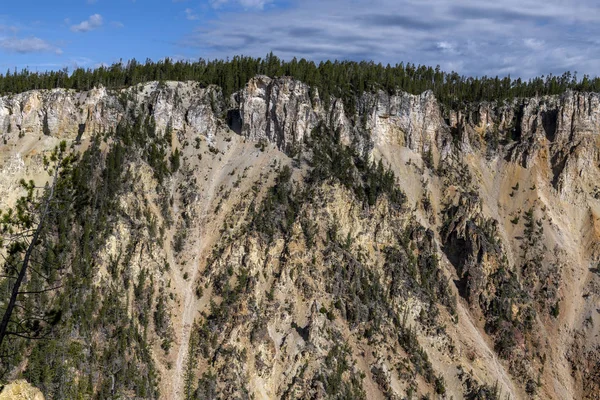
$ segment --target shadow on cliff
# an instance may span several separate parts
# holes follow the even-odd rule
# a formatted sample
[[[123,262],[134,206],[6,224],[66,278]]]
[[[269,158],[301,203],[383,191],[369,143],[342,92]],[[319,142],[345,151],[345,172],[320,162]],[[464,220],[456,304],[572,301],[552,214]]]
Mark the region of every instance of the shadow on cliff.
[[[232,109],[227,111],[227,124],[231,130],[235,132],[236,134],[241,135],[242,127],[242,121],[240,111],[237,109]]]

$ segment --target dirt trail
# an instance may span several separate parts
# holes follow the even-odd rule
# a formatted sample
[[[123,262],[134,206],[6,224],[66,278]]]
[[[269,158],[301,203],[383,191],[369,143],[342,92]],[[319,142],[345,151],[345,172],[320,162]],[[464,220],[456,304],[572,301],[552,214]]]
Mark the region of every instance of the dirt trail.
[[[183,275],[178,277],[178,288],[184,288],[183,310],[181,314],[181,330],[179,334],[179,344],[176,362],[172,373],[173,391],[175,398],[183,398],[185,369],[185,364],[188,352],[192,326],[201,305],[195,294],[195,283],[206,253],[215,238],[210,237],[211,227],[219,220],[211,212],[216,193],[219,187],[227,178],[227,166],[234,151],[230,149],[223,155],[219,166],[214,168],[208,177],[208,186],[205,187],[201,197],[198,215],[196,222],[199,226],[197,235],[195,256],[191,261],[191,269],[188,280],[183,279]]]

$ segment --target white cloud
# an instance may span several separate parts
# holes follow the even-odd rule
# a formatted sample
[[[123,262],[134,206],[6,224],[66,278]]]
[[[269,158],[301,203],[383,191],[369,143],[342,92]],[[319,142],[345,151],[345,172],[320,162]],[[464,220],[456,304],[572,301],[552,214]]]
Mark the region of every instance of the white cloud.
[[[533,38],[527,38],[523,40],[524,45],[529,48],[533,50],[539,50],[544,48],[545,42],[542,40],[537,39]]]
[[[19,30],[16,26],[12,26],[4,25],[0,24],[0,32],[9,32],[14,34],[18,32]]]
[[[37,37],[20,38],[16,37],[4,38],[0,38],[0,49],[10,52],[23,54],[30,53],[36,53],[49,52],[57,54],[62,54],[62,50],[59,48],[44,40]]]
[[[227,3],[229,1],[227,0],[209,0],[212,7],[214,8],[218,8]]]
[[[81,23],[71,26],[71,31],[76,32],[87,32],[99,28],[103,23],[103,17],[99,14],[95,14],[90,16],[88,20],[82,21]]]
[[[198,15],[194,13],[192,9],[188,8],[186,9],[185,10],[186,18],[189,20],[197,20],[199,19]]]
[[[120,29],[124,27],[125,26],[122,22],[118,21],[114,21],[110,23],[112,24],[111,25],[115,28]]]
[[[452,51],[454,50],[454,46],[450,43],[446,41],[442,41],[437,43],[437,47],[442,50]]]
[[[68,62],[71,67],[71,68],[76,69],[81,67],[85,67],[89,66],[93,64],[93,60],[87,57],[73,57],[68,60]]]
[[[241,8],[248,9],[257,9],[261,10],[265,8],[263,7],[268,4],[273,2],[273,0],[210,0],[211,5],[215,8],[219,8],[224,5],[230,3],[230,2],[237,3],[243,7]]]
[[[266,5],[272,2],[272,0],[239,0],[240,3],[243,7],[248,8],[254,8],[263,9],[265,5]]]

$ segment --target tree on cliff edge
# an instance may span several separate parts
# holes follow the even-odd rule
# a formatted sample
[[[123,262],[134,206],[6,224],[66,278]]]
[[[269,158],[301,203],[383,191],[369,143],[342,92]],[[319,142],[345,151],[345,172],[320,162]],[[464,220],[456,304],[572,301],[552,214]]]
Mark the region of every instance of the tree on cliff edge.
[[[51,292],[60,287],[60,263],[53,257],[51,231],[49,224],[50,215],[59,211],[55,197],[61,171],[67,170],[73,159],[73,156],[66,156],[66,142],[62,141],[49,158],[44,157],[44,165],[52,180],[42,188],[36,187],[33,181],[25,182],[23,179],[20,183],[26,194],[17,200],[15,207],[0,213],[0,254],[3,264],[0,273],[0,290],[7,296],[0,299],[1,318],[0,323],[0,359],[6,362],[7,350],[3,344],[8,336],[15,336],[26,339],[39,339],[45,337],[60,318],[60,311],[48,308]],[[37,195],[40,190],[42,195]]]

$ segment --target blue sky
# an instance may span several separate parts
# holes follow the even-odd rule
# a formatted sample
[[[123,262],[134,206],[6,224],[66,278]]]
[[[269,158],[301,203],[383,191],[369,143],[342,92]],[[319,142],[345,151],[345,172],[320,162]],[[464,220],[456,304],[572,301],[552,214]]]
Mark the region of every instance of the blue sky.
[[[89,67],[135,58],[139,61],[169,57],[176,59],[223,58],[241,54],[261,57],[271,51],[283,58],[303,57],[317,61],[327,59],[372,60],[385,63],[410,62],[435,66],[469,75],[506,75],[528,77],[550,73],[559,74],[567,70],[596,75],[600,69],[600,5],[591,0],[509,0],[499,1],[477,0],[203,0],[29,0],[25,2],[4,1],[0,10],[0,70],[28,67],[32,70]]]

